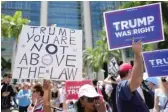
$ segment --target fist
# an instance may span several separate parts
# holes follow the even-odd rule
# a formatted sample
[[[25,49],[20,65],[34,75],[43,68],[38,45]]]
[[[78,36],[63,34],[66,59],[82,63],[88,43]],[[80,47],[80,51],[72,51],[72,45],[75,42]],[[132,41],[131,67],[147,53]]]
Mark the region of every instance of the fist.
[[[52,89],[51,82],[50,80],[44,80],[43,87],[44,90],[51,90]]]
[[[135,42],[133,38],[132,44],[132,48],[135,55],[139,54],[137,55],[141,54],[142,50],[142,44],[141,40],[136,43]]]

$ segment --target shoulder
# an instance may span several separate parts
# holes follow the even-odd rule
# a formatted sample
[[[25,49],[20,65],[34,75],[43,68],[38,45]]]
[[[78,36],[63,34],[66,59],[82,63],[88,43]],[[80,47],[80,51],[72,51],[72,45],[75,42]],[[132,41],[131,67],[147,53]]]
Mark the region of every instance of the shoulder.
[[[129,86],[129,81],[128,80],[124,80],[122,81],[118,84],[117,89],[118,96],[119,98],[124,100],[128,100],[132,97],[132,93]]]
[[[127,87],[128,85],[128,80],[124,80],[120,82],[117,87],[120,88]]]

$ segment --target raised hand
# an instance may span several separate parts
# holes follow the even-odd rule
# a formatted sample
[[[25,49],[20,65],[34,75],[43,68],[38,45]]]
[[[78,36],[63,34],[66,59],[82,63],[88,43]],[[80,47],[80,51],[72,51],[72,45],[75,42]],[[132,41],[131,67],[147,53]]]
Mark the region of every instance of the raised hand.
[[[141,40],[136,43],[133,38],[132,43],[132,48],[135,55],[137,55],[138,53],[138,55],[142,53],[142,44]]]

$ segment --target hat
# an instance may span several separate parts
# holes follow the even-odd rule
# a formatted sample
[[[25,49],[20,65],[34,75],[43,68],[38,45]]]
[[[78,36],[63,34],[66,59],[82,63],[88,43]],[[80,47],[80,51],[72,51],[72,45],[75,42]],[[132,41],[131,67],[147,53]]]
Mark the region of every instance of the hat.
[[[132,69],[132,65],[128,63],[122,63],[124,64],[120,65],[119,70],[120,72],[124,72],[129,70]]]
[[[79,89],[78,96],[79,98],[83,96],[89,97],[93,98],[94,97],[102,96],[101,95],[97,93],[95,88],[91,85],[87,84],[84,85],[80,87],[82,88]]]
[[[149,77],[145,80],[152,83],[155,85],[158,86],[159,82],[158,78],[156,77]]]

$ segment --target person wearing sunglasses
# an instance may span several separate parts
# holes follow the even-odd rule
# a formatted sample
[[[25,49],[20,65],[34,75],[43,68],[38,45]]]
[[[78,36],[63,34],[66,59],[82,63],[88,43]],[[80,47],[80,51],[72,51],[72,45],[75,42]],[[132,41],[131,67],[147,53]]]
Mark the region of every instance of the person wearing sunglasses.
[[[43,87],[41,84],[37,84],[33,86],[32,91],[32,102],[29,106],[28,108],[28,112],[51,112],[51,108],[50,101],[51,97],[50,99],[51,87],[51,82],[49,81],[44,80]]]
[[[106,112],[106,108],[104,103],[100,97],[101,97],[101,95],[97,93],[95,89],[92,85],[86,84],[87,85],[83,85],[79,90],[78,95],[79,98],[77,102],[76,103],[76,111],[79,112]]]
[[[155,90],[155,99],[154,112],[168,112],[168,77],[162,77],[160,81],[160,83],[159,88]]]

